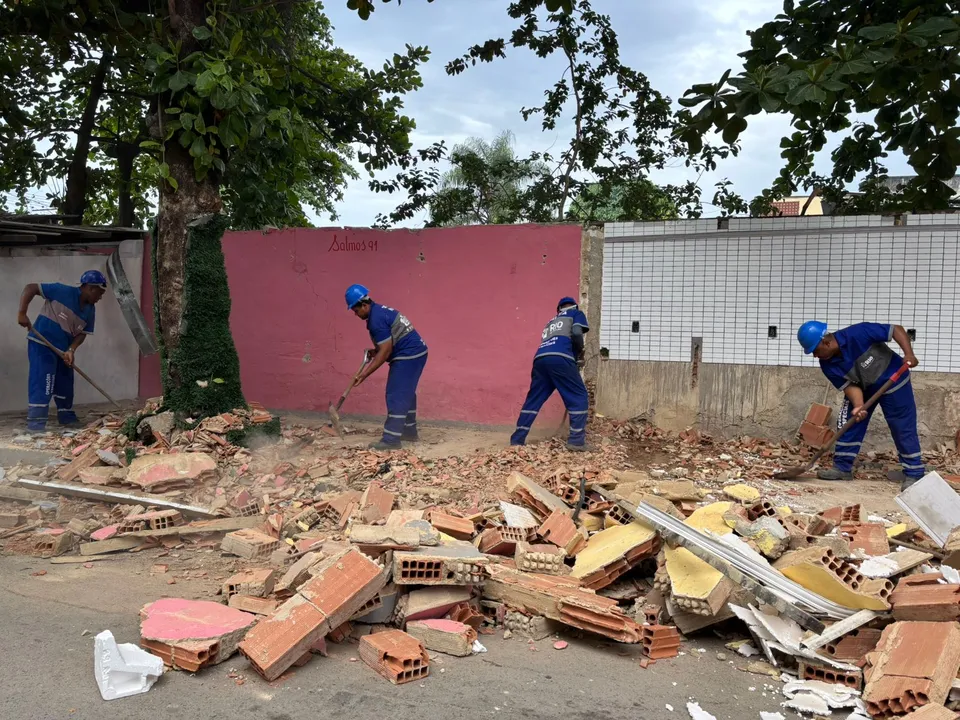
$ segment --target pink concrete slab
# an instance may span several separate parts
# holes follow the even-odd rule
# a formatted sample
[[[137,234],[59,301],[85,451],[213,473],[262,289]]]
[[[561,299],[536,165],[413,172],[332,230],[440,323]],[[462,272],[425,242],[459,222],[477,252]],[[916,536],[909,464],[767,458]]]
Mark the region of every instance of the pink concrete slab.
[[[245,630],[254,623],[256,616],[215,602],[190,600],[177,598],[163,598],[145,606],[140,610],[141,622],[141,636],[147,639],[171,642],[217,638]]]

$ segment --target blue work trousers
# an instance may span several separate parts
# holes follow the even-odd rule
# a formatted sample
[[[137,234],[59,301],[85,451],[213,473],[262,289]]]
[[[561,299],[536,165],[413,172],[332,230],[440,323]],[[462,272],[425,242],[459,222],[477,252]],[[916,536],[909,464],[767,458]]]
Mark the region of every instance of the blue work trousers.
[[[387,417],[384,426],[382,442],[388,444],[399,445],[402,439],[414,439],[418,436],[417,423],[417,387],[427,360],[427,355],[413,359],[395,361],[390,364],[386,388]]]
[[[50,349],[36,342],[27,341],[29,366],[28,385],[28,429],[32,431],[45,431],[48,416],[50,399],[53,398],[58,409],[58,420],[60,424],[69,424],[77,421],[77,416],[73,410],[74,390],[74,370],[66,366],[60,358]]]
[[[911,383],[909,381],[900,387],[882,396],[878,402],[891,432],[905,476],[911,478],[921,478],[924,474],[925,466],[922,460],[917,421],[917,410]],[[834,453],[834,467],[843,472],[850,472],[858,455],[876,405],[869,409],[867,419],[854,425],[838,439]],[[852,406],[849,400],[844,400],[838,419],[838,429],[849,419]]]
[[[574,360],[556,355],[549,355],[534,359],[531,377],[531,385],[519,416],[516,429],[511,438],[511,445],[523,445],[532,426],[541,408],[555,390],[559,392],[569,415],[570,425],[569,443],[573,445],[584,445],[589,400],[587,390]]]

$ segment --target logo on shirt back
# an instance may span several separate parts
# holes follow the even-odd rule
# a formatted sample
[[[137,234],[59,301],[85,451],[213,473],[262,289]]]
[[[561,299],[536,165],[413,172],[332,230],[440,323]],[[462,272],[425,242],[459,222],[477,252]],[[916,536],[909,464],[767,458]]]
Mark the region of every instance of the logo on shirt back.
[[[861,368],[865,369],[869,367],[874,361],[876,359],[872,356],[868,356],[861,364]]]

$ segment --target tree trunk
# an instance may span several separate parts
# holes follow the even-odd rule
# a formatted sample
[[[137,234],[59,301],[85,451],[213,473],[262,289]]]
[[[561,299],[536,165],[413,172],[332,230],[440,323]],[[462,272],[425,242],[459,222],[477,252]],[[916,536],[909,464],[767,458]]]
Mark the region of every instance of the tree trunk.
[[[118,167],[118,197],[117,224],[122,227],[132,228],[137,226],[137,221],[131,195],[133,164],[139,152],[138,145],[122,141],[118,141],[116,148]]]
[[[73,157],[68,171],[65,200],[61,212],[69,217],[65,220],[66,224],[82,224],[87,201],[87,166],[92,134],[96,119],[98,107],[104,87],[106,76],[113,59],[113,49],[107,46],[103,51],[91,84],[79,127]]]
[[[162,380],[166,405],[182,416],[198,417],[221,412],[245,405],[240,388],[239,363],[229,327],[229,291],[220,241],[226,222],[218,216],[211,224],[211,217],[220,215],[222,205],[217,179],[211,174],[197,181],[192,156],[179,144],[175,136],[164,144],[163,158],[177,189],[166,180],[161,180],[154,255],[157,329],[162,349]],[[205,23],[205,0],[168,0],[170,40],[186,55],[200,48],[191,30]],[[153,120],[152,136],[161,138],[166,97],[161,96]]]

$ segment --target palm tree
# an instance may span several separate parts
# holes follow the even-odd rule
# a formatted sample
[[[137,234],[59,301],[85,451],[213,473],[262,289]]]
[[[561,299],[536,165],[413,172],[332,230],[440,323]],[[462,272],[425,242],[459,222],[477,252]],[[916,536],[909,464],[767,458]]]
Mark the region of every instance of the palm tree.
[[[438,191],[430,203],[430,224],[436,226],[487,224],[508,224],[524,221],[524,190],[550,171],[541,161],[517,159],[514,149],[514,135],[509,131],[503,131],[490,142],[478,137],[473,137],[454,147],[450,155],[451,169],[443,175]]]

